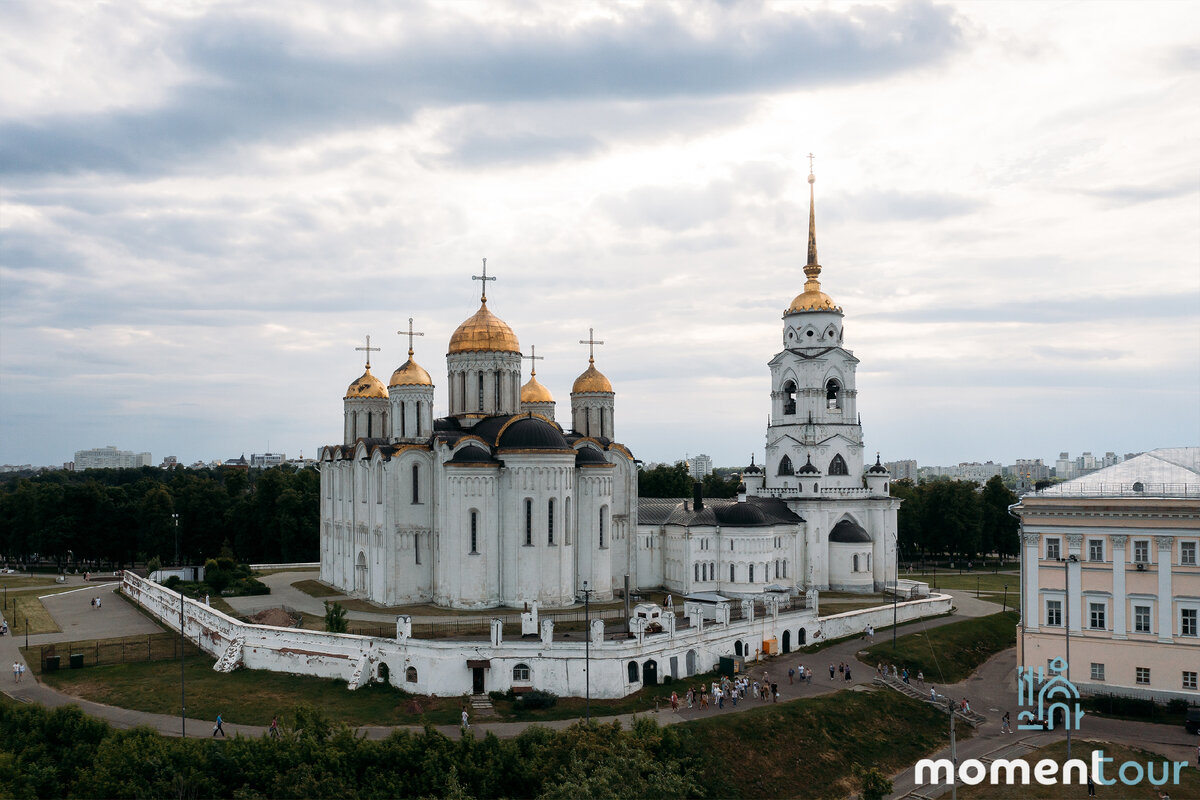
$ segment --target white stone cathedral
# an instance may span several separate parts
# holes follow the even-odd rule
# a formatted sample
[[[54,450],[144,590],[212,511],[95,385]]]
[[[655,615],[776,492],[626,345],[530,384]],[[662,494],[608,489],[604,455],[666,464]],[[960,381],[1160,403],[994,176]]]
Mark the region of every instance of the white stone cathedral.
[[[447,352],[448,415],[434,419],[434,385],[429,373],[415,362],[410,319],[408,360],[394,371],[387,386],[370,372],[370,340],[365,373],[350,385],[344,400],[344,443],[321,448],[321,580],[347,592],[386,605],[428,602],[454,608],[520,607],[536,601],[542,608],[573,605],[586,584],[595,600],[609,600],[628,575],[631,587],[739,597],[775,592],[797,594],[811,589],[871,592],[894,577],[898,500],[889,495],[890,476],[878,461],[864,472],[864,445],[856,409],[855,356],[844,347],[843,311],[820,288],[811,175],[809,243],[804,290],[783,313],[783,348],[771,361],[771,410],[764,464],[746,467],[737,500],[638,500],[636,463],[629,449],[614,440],[614,389],[592,358],[571,389],[571,430],[556,424],[554,396],[535,377],[521,385],[522,354],[514,331],[487,308],[485,267],[481,307],[451,335]]]

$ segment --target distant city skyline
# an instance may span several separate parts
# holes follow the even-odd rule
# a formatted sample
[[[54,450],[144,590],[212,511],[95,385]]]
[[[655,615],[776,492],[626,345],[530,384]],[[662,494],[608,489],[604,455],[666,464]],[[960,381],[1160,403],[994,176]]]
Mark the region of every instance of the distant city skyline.
[[[1197,224],[1200,114],[1192,96],[1200,66],[1200,14],[1180,3],[1030,4],[467,4],[329,9],[315,2],[90,5],[22,0],[0,4],[0,65],[6,76],[0,112],[0,463],[62,465],[78,450],[107,445],[193,462],[269,450],[308,455],[341,438],[342,394],[364,365],[357,348],[370,333],[379,375],[404,362],[408,341],[394,334],[414,319],[416,358],[433,376],[439,413],[446,413],[445,348],[453,329],[477,308],[480,259],[489,258],[489,305],[539,357],[537,376],[564,409],[588,354],[577,342],[596,329],[596,363],[616,388],[615,433],[643,461],[670,461],[703,448],[717,466],[743,465],[762,450],[770,387],[767,362],[782,346],[780,313],[804,286],[809,162],[813,153],[822,288],[845,310],[846,345],[859,359],[857,400],[868,454],[933,464],[1040,457],[1051,463],[1059,451],[1141,451],[1200,443],[1200,228]]]

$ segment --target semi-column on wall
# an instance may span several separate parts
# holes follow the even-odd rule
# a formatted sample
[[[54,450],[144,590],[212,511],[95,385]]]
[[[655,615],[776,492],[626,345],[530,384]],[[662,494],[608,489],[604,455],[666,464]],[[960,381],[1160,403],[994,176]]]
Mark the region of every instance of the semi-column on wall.
[[[1113,566],[1113,639],[1125,639],[1127,634],[1126,608],[1127,604],[1125,582],[1126,547],[1127,535],[1111,535],[1110,539],[1111,551],[1111,559]]]
[[[1023,614],[1027,631],[1035,631],[1039,629],[1040,616],[1042,612],[1038,590],[1039,586],[1038,572],[1040,535],[1029,533],[1022,533],[1022,540],[1024,551],[1024,571],[1025,585],[1023,589]]]
[[[1159,642],[1172,642],[1174,627],[1172,592],[1172,573],[1173,537],[1167,536],[1156,537],[1158,554],[1158,590]]]
[[[1068,556],[1072,555],[1076,556],[1076,560],[1072,561],[1068,558],[1066,563],[1067,583],[1064,587],[1064,593],[1070,590],[1070,618],[1068,622],[1072,633],[1081,631],[1081,621],[1083,617],[1083,601],[1081,581],[1081,565],[1080,558],[1083,538],[1082,534],[1069,534],[1066,536],[1068,547]]]

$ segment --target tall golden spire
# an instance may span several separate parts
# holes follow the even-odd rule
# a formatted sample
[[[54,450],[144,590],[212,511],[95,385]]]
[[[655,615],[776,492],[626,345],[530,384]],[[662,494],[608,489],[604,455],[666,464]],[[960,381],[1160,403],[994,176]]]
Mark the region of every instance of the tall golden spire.
[[[806,279],[803,292],[793,300],[786,313],[801,311],[840,311],[829,296],[821,291],[821,285],[818,278],[822,269],[818,261],[815,228],[815,194],[814,190],[815,176],[812,171],[812,162],[813,156],[810,152],[810,172],[808,179],[810,186],[810,207],[807,262],[803,269]]]

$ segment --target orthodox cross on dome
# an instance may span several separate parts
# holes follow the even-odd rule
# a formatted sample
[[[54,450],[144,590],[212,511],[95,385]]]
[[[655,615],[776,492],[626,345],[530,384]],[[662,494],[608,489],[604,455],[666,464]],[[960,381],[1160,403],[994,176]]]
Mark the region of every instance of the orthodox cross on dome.
[[[401,330],[397,331],[397,335],[406,335],[409,339],[409,343],[408,354],[410,358],[414,355],[413,344],[413,338],[417,336],[424,336],[424,332],[415,332],[413,329],[413,318],[408,318],[408,331]]]
[[[594,363],[594,345],[604,345],[603,340],[594,340],[594,329],[589,327],[589,340],[579,340],[580,344],[589,344],[589,364]]]
[[[813,174],[813,165],[814,155],[810,152],[807,156],[810,162],[810,175]]]
[[[523,359],[527,359],[531,361],[531,377],[536,376],[536,360],[544,360],[544,357],[540,357],[536,356],[536,349],[535,345],[531,345],[531,354],[528,356],[521,355]]]
[[[366,351],[366,368],[370,369],[370,353],[373,351],[377,352],[382,350],[381,348],[375,347],[371,347],[370,342],[370,336],[369,334],[365,336],[366,342],[366,347],[356,347],[355,351]]]
[[[497,281],[496,276],[488,277],[486,271],[486,258],[484,258],[482,270],[483,272],[482,276],[472,276],[472,280],[477,280],[482,281],[481,294],[481,301],[486,304],[486,283],[489,281]]]

